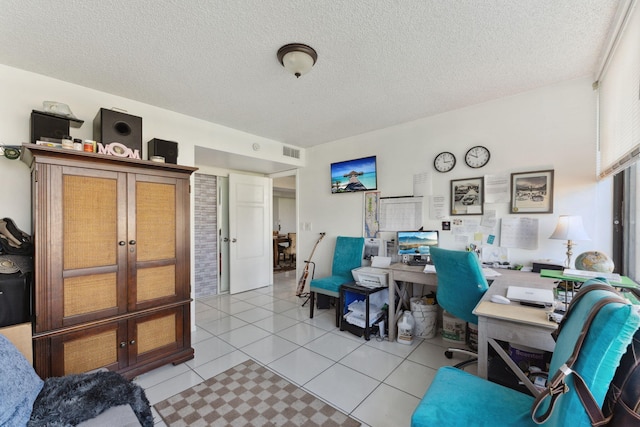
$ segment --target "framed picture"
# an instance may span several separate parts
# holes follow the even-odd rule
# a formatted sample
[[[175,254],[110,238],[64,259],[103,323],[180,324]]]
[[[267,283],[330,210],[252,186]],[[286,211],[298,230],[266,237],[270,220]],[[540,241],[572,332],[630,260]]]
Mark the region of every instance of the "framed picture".
[[[331,193],[335,194],[340,193],[346,193],[375,190],[377,189],[377,169],[376,156],[371,156],[363,158],[333,163],[331,163]]]
[[[542,171],[537,171],[511,174],[511,213],[553,213],[553,188],[554,170],[544,170]]]
[[[484,181],[482,177],[472,178],[455,180],[451,180],[451,215],[483,215],[484,191]]]

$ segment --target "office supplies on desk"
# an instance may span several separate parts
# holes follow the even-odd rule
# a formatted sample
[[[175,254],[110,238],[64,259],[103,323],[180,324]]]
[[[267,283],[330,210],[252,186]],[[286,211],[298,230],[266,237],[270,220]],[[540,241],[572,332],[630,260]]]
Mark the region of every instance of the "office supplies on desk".
[[[490,268],[487,268],[483,267],[482,270],[483,274],[485,278],[493,277],[497,277],[501,275],[500,273]]]
[[[423,258],[413,258],[408,261],[407,264],[411,266],[421,266],[432,265],[432,263],[429,259]]]
[[[561,280],[569,281],[584,282],[588,280],[588,278],[581,277],[572,275],[565,275],[563,271],[558,271],[552,270],[544,269],[540,271],[540,277],[551,278]],[[627,276],[620,276],[620,280],[608,279],[611,285],[622,288],[633,288],[637,289],[640,288],[638,284],[637,284]]]
[[[602,272],[571,269],[567,268],[563,270],[563,274],[567,276],[573,276],[583,278],[585,279],[598,278],[598,277],[603,278],[617,282],[621,282],[621,277],[619,274],[615,273]]]
[[[390,266],[391,262],[391,257],[377,256],[373,256],[371,259],[371,267],[376,268],[387,268]]]
[[[552,290],[548,289],[533,288],[516,286],[509,286],[507,290],[507,298],[513,301],[515,301],[538,304],[553,304],[554,300],[554,295]]]
[[[502,304],[510,304],[511,301],[507,298],[501,295],[495,294],[490,297],[490,301],[495,303]]]

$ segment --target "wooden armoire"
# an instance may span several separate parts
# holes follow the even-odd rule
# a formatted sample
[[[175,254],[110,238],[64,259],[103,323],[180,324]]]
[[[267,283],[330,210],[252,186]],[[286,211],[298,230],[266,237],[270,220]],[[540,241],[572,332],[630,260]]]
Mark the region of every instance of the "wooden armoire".
[[[119,372],[130,378],[167,363],[180,363],[193,358],[190,333],[190,176],[197,168],[24,144],[22,160],[31,167],[34,253],[34,367],[42,378],[84,372],[103,367]]]

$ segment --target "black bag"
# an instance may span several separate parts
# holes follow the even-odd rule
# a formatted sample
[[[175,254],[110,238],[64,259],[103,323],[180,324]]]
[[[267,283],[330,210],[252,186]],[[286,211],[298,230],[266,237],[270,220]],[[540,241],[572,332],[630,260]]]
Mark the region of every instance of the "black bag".
[[[607,426],[623,427],[636,426],[640,426],[640,329],[635,334],[633,340],[629,345],[619,364],[604,401],[602,410],[604,415],[608,420]]]
[[[12,255],[32,255],[34,250],[31,236],[18,228],[15,223],[11,218],[2,218],[0,221],[0,248],[2,253]]]

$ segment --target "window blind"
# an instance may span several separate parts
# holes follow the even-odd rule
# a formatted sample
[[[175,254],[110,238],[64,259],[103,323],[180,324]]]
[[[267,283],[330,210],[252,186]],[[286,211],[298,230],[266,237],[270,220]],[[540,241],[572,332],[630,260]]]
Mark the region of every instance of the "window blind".
[[[626,5],[626,9],[621,15],[621,23],[615,36],[597,83],[599,104],[598,108],[599,146],[598,177],[602,179],[617,173],[640,159],[640,10],[636,0],[632,0]]]

